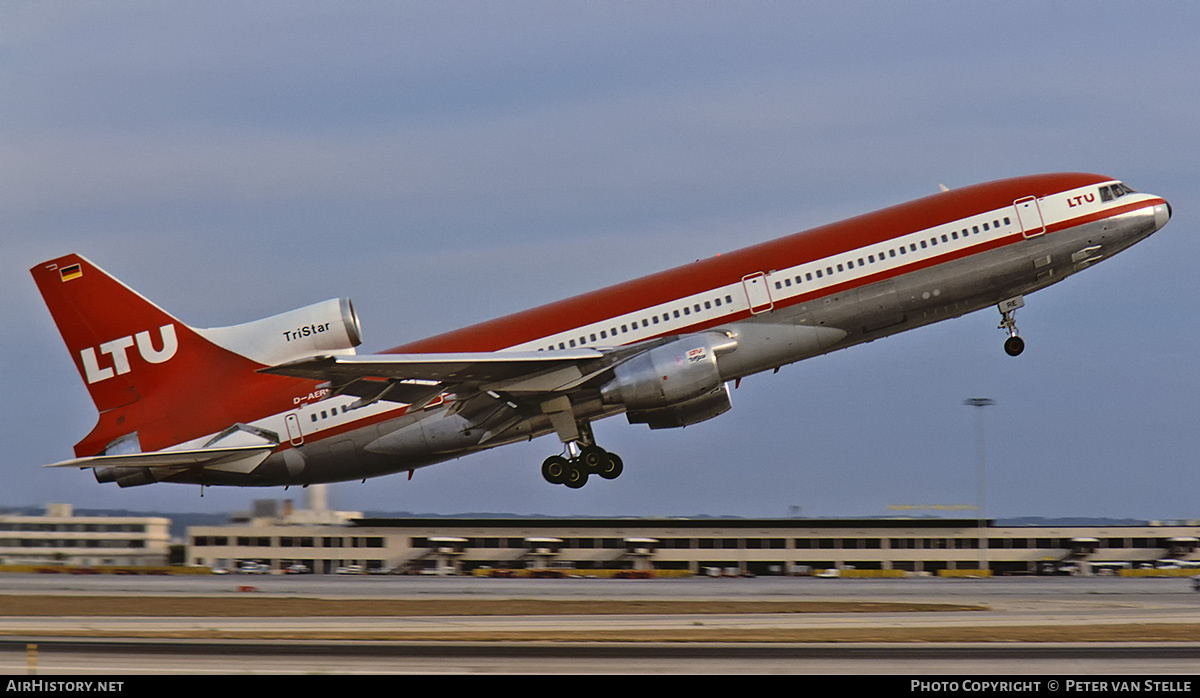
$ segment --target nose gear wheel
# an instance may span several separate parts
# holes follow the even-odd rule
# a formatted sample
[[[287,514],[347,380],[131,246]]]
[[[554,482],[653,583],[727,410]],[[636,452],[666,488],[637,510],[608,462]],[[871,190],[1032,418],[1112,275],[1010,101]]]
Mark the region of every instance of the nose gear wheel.
[[[1004,344],[1005,352],[1010,356],[1018,356],[1024,351],[1025,343],[1023,339],[1019,337],[1015,319],[1015,311],[1024,306],[1023,296],[1017,296],[1001,302],[997,306],[1002,316],[998,329],[1005,330],[1009,335]]]

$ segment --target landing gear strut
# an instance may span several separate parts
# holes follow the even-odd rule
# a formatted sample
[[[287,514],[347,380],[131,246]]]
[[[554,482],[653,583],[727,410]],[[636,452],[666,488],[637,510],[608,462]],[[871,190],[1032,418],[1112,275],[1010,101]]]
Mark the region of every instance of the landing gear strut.
[[[998,308],[1002,316],[1001,322],[998,329],[1006,330],[1009,336],[1004,345],[1005,352],[1010,356],[1018,356],[1024,351],[1025,343],[1023,339],[1019,337],[1015,319],[1015,311],[1024,306],[1023,296],[1017,296],[998,303]]]

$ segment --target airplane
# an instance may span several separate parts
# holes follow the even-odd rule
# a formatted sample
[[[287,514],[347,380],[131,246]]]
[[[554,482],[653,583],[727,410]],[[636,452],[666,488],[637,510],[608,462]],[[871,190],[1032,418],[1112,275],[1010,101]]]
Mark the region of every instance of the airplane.
[[[1006,353],[1016,357],[1025,347],[1014,316],[1026,296],[1112,256],[1164,227],[1172,213],[1167,201],[1106,176],[1081,172],[1026,176],[942,191],[923,198],[376,353],[357,354],[362,328],[350,299],[333,299],[256,321],[214,329],[188,326],[76,253],[36,265],[30,270],[100,415],[95,428],[74,447],[76,457],[51,466],[91,468],[97,481],[127,487],[161,482],[239,486],[285,486],[356,480],[423,467],[498,446],[555,433],[562,447],[541,464],[545,481],[579,489],[593,476],[613,480],[625,470],[622,458],[595,443],[591,422],[624,413],[628,422],[656,429],[679,428],[711,419],[731,409],[731,390],[743,377],[986,308],[998,308]]]

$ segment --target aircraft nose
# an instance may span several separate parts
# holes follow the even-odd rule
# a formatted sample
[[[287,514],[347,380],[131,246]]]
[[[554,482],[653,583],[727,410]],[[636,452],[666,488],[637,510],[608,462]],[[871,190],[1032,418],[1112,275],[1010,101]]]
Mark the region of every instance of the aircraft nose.
[[[1169,220],[1172,214],[1171,205],[1164,200],[1163,203],[1155,205],[1154,210],[1156,229],[1161,229]]]

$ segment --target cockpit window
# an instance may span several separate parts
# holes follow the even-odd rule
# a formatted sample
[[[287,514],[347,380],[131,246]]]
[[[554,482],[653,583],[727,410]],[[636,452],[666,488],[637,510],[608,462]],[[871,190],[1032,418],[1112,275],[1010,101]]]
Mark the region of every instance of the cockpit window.
[[[1100,193],[1101,201],[1106,202],[1111,201],[1124,195],[1133,193],[1136,191],[1122,183],[1115,183],[1115,184],[1104,186],[1100,188]]]

